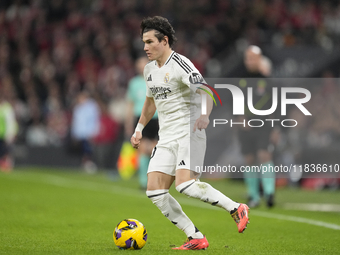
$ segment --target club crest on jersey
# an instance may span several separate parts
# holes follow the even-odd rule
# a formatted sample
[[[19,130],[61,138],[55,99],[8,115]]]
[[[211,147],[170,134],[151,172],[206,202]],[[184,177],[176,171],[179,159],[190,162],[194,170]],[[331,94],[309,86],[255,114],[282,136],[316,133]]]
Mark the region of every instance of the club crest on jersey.
[[[167,83],[169,82],[170,78],[169,77],[169,73],[166,73],[165,77],[164,78],[164,82]]]

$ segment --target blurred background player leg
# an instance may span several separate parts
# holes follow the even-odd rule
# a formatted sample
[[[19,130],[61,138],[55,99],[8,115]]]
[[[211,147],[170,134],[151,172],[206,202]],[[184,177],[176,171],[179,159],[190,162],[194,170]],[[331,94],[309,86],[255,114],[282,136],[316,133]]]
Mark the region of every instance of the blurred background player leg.
[[[141,143],[141,145],[139,149],[140,153],[139,158],[139,170],[138,174],[139,178],[140,186],[141,189],[146,189],[147,183],[147,173],[150,159],[151,153],[153,149],[156,145],[157,144],[158,124],[158,120],[153,118],[143,130],[143,139]]]
[[[261,181],[263,189],[264,195],[267,205],[269,208],[273,206],[274,206],[274,202],[275,186],[275,180],[276,182],[275,176],[275,172],[267,172],[262,175]],[[262,165],[269,167],[270,166],[274,166],[273,162],[271,161],[270,161],[265,164]]]
[[[270,140],[274,128],[265,125],[261,128],[249,127],[242,128],[239,133],[242,147],[242,152],[245,158],[247,166],[257,166],[258,173],[252,172],[248,172],[244,174],[245,182],[247,186],[249,199],[248,205],[251,207],[255,207],[259,205],[260,201],[260,177],[264,194],[268,207],[273,206],[273,201],[275,189],[275,173],[265,172],[261,170],[273,168],[272,155],[271,151],[273,146]],[[251,45],[244,51],[244,76],[242,77],[249,78],[242,88],[245,92],[250,87],[254,90],[253,97],[254,107],[258,110],[265,109],[269,109],[271,105],[271,88],[272,86],[266,78],[270,76],[272,67],[269,59],[262,55],[262,50],[257,46]],[[244,117],[246,119],[251,119],[253,116],[248,109]],[[256,116],[261,119],[262,116]],[[259,168],[262,164],[262,169]]]
[[[3,172],[10,172],[12,169],[12,163],[10,157],[8,153],[9,152],[8,147],[6,143],[3,139],[0,139],[0,170]]]
[[[247,205],[251,208],[257,207],[260,203],[260,186],[259,173],[255,171],[258,169],[254,167],[256,163],[256,147],[255,140],[256,138],[249,128],[247,129],[243,128],[238,131],[239,138],[241,145],[241,150],[244,157],[245,162],[248,168],[248,171],[244,173],[244,177],[245,183],[247,187],[248,200]]]
[[[76,142],[80,143],[80,147],[82,152],[82,166],[87,173],[93,173],[97,171],[97,167],[93,159],[93,152],[92,139],[98,134],[100,125],[100,109],[96,101],[91,98],[90,94],[86,91],[83,91],[78,94],[76,104],[73,110],[72,122],[71,131],[72,137]]]
[[[6,94],[4,90],[1,90],[0,93],[0,170],[6,172],[12,171],[13,165],[13,161],[12,157],[10,153],[11,149],[11,145],[13,144],[18,128],[14,110],[12,106],[6,99]]]
[[[137,75],[130,80],[128,85],[127,98],[128,103],[126,116],[125,127],[125,137],[131,137],[134,131],[134,128],[137,124],[142,111],[142,110],[146,95],[146,86],[143,74],[144,67],[148,63],[148,59],[145,57],[140,57],[136,62],[136,69]],[[156,144],[158,139],[158,126],[157,111],[154,116],[146,126],[143,131],[143,136],[141,144],[139,150],[139,167],[138,172],[140,188],[142,189],[146,189],[147,183],[147,172],[151,154],[152,150]]]
[[[261,166],[262,164],[261,175],[261,182],[263,190],[263,194],[266,201],[267,205],[269,208],[273,206],[274,206],[275,183],[276,178],[275,180],[274,164],[272,160],[272,153],[271,153],[269,148],[267,149],[269,150],[262,150],[262,149],[258,151],[258,156]],[[271,145],[267,146],[267,147],[271,147],[269,146]]]
[[[273,131],[269,127],[255,128],[246,127],[239,130],[239,138],[241,143],[242,151],[246,163],[250,170],[244,173],[245,182],[248,192],[248,206],[253,208],[259,206],[261,194],[260,189],[262,184],[263,193],[267,206],[271,208],[274,204],[275,184],[275,178],[274,165],[272,159],[272,151],[274,146],[270,140],[270,136]]]
[[[263,126],[262,128],[258,128],[253,131],[255,135],[254,135],[256,147],[256,156],[258,164],[261,168],[260,170],[259,177],[261,180],[261,186],[263,191],[263,195],[266,202],[266,204],[270,209],[274,204],[275,183],[275,179],[274,164],[272,158],[272,153],[274,149],[274,145],[271,139],[271,134],[277,130],[267,126]]]

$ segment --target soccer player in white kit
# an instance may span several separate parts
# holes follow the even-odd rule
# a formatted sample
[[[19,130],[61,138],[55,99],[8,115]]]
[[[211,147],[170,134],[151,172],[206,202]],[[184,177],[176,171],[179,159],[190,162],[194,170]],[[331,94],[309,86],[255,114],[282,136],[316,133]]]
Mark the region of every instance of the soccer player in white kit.
[[[183,211],[180,205],[169,193],[169,188],[175,180],[176,191],[195,198],[222,208],[229,212],[236,223],[240,234],[245,230],[248,222],[248,206],[233,201],[207,183],[198,181],[199,174],[193,166],[202,166],[206,147],[205,129],[209,123],[209,117],[213,104],[212,99],[207,96],[207,115],[201,115],[201,94],[206,93],[198,87],[209,89],[202,84],[204,80],[190,60],[172,50],[172,46],[176,39],[174,30],[166,18],[156,16],[143,19],[141,26],[141,36],[145,45],[144,49],[150,61],[144,68],[144,76],[147,86],[146,98],[140,119],[131,140],[133,147],[138,149],[142,135],[142,131],[157,110],[159,119],[159,140],[151,155],[148,171],[147,195],[151,200],[171,222],[184,232],[188,238],[184,245],[172,249],[187,250],[195,250],[206,249],[209,245],[207,239],[196,227]],[[190,123],[191,119],[195,123]]]

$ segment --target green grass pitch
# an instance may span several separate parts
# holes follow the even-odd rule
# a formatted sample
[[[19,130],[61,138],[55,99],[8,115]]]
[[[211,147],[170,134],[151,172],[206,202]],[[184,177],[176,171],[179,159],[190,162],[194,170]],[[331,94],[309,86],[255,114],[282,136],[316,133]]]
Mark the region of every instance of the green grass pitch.
[[[178,200],[186,213],[206,236],[211,246],[205,251],[172,251],[170,247],[181,245],[186,239],[185,235],[166,219],[138,187],[136,178],[129,181],[112,181],[103,173],[88,175],[81,172],[50,169],[19,168],[8,174],[0,172],[0,254],[129,254],[177,254],[181,253],[222,254],[340,254],[340,212],[321,212],[288,210],[284,209],[284,203],[321,203],[340,204],[340,191],[325,191],[317,192],[288,188],[278,189],[277,194],[277,206],[269,211],[264,206],[250,211],[250,223],[247,230],[242,234],[238,234],[236,225],[228,214],[222,210],[180,194],[172,187],[171,192]],[[139,219],[146,226],[148,233],[148,242],[142,250],[134,251],[123,251],[115,247],[112,236],[113,231],[118,222],[127,218]],[[235,201],[245,202],[245,188],[242,182],[226,180],[206,180]]]

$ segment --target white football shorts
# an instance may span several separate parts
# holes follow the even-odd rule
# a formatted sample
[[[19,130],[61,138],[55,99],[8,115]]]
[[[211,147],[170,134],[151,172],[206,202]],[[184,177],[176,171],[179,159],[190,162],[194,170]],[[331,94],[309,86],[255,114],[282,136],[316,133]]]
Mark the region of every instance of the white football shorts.
[[[148,173],[158,171],[172,176],[176,176],[176,169],[188,169],[200,173],[199,171],[203,165],[206,148],[206,137],[199,136],[195,133],[191,133],[191,134],[165,144],[160,141],[158,143],[155,147],[152,152],[150,161],[148,169]]]

